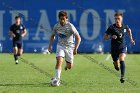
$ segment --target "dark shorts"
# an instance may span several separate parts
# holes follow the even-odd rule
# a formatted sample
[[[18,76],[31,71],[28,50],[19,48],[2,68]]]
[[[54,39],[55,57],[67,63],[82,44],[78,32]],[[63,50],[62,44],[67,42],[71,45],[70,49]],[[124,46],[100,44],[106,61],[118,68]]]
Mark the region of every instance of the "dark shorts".
[[[18,47],[16,48],[22,49],[23,47],[23,42],[21,41],[13,41],[13,47]]]
[[[111,54],[113,61],[117,61],[119,59],[119,55],[122,53],[127,53],[127,47],[123,47],[125,48],[121,48],[111,49]]]

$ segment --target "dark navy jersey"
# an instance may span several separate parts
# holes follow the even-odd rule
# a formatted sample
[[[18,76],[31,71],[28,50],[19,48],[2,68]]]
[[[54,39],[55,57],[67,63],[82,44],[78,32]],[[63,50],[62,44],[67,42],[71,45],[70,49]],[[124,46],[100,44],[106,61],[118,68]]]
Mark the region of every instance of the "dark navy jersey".
[[[129,28],[128,25],[123,24],[122,27],[117,27],[116,24],[114,24],[110,26],[109,27],[105,33],[111,36],[116,35],[117,37],[117,39],[111,39],[111,48],[125,48],[126,47],[126,43],[125,39],[126,33],[127,32]]]
[[[10,27],[10,31],[14,33],[15,34],[15,38],[14,36],[13,41],[18,41],[22,40],[21,34],[24,32],[25,26],[21,24],[19,25],[14,24]]]

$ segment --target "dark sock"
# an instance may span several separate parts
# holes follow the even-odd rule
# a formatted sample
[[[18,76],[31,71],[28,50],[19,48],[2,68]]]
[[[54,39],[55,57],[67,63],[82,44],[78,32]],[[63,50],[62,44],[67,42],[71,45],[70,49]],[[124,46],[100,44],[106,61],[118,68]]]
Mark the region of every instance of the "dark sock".
[[[15,62],[17,59],[18,61],[18,55],[14,55]]]
[[[125,73],[125,65],[124,61],[120,61],[120,65],[121,73],[121,77],[124,77]]]

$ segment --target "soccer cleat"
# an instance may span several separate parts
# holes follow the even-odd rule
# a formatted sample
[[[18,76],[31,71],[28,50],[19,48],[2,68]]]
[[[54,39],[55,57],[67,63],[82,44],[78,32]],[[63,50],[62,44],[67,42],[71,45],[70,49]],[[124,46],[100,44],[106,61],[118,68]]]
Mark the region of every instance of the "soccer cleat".
[[[18,60],[17,61],[16,59],[15,64],[18,64]]]
[[[119,66],[114,62],[113,61],[114,68],[118,71],[119,71]]]
[[[68,68],[65,66],[64,70],[65,68],[65,72]]]
[[[121,77],[120,82],[123,83],[125,82],[125,78],[123,77]]]

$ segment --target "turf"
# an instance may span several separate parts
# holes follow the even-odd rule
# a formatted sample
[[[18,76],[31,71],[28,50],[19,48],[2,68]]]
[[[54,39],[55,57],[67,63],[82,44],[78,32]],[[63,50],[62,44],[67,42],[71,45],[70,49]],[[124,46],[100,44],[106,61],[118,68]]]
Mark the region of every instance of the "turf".
[[[64,71],[64,69],[65,61],[63,64],[63,69],[61,77],[62,83],[59,87],[52,87],[49,82],[50,82],[51,76],[52,78],[55,74],[55,69],[54,71],[55,63],[55,54],[48,55],[40,54],[25,54],[21,57],[24,59],[24,63],[20,60],[18,65],[15,64],[12,55],[2,53],[4,54],[0,54],[0,93],[139,93],[140,89],[140,54],[128,54],[125,63],[126,61],[126,75],[127,81],[123,84],[122,85],[119,81],[119,76],[117,76],[121,73],[114,70],[111,58],[107,60],[105,60],[108,55],[109,54],[80,54],[75,56],[74,62],[74,66],[72,70]]]

